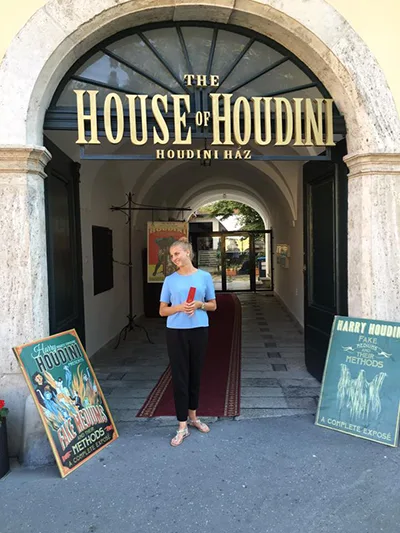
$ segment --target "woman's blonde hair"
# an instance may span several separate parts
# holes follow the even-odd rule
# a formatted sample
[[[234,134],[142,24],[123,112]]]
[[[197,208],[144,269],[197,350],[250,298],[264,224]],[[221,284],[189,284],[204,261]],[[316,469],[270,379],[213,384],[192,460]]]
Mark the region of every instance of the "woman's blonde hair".
[[[189,252],[189,256],[192,261],[194,255],[192,246],[191,244],[186,237],[181,237],[180,239],[175,241],[170,247],[170,249],[174,247],[179,247],[185,251]]]

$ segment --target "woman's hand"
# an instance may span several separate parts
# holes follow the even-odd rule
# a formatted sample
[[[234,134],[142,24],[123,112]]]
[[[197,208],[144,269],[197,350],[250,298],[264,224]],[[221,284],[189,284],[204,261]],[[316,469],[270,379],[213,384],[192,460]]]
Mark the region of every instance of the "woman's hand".
[[[187,313],[186,307],[186,303],[178,304],[174,306],[170,306],[168,303],[164,302],[160,302],[159,314],[163,317],[168,317],[180,312]]]
[[[193,316],[196,310],[197,309],[198,309],[202,306],[202,302],[200,301],[194,301],[190,303],[186,302],[185,302],[181,305],[183,305],[183,312],[184,312],[189,316]]]

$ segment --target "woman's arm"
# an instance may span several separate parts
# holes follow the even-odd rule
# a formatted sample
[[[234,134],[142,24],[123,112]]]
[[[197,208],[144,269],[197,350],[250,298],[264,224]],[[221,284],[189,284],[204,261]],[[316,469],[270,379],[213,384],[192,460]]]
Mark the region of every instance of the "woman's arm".
[[[179,312],[183,312],[191,316],[193,315],[196,309],[201,309],[204,303],[203,310],[208,312],[215,311],[217,308],[216,299],[213,299],[206,302],[198,301],[194,301],[190,303],[185,302],[181,304],[173,306],[169,306],[169,304],[165,302],[160,302],[159,313],[161,317],[167,317],[175,314]]]
[[[195,310],[202,309],[205,311],[209,312],[214,311],[217,309],[216,299],[212,299],[205,302],[199,301],[194,301],[191,303],[187,303],[183,304],[184,306],[184,312],[191,316],[194,314]]]
[[[217,308],[217,306],[216,299],[212,299],[205,302],[196,302],[200,304],[198,308],[201,308],[204,303],[204,308],[202,308],[206,311],[210,311],[211,312],[216,310]]]
[[[160,302],[159,311],[160,316],[163,317],[167,317],[175,314],[179,312],[184,312],[184,304],[180,304],[173,306],[169,306],[169,304],[165,302]]]

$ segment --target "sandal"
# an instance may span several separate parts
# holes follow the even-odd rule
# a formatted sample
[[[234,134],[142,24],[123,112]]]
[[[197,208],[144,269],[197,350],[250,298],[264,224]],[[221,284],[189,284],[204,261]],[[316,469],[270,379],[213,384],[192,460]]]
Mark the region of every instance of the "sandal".
[[[190,433],[186,426],[186,428],[179,430],[177,430],[175,437],[174,436],[170,443],[173,447],[179,446],[181,443],[182,445],[183,440],[189,436],[190,436]]]
[[[201,432],[204,433],[208,433],[210,430],[209,426],[203,422],[198,418],[195,420],[190,420],[189,418],[188,424],[196,428]]]

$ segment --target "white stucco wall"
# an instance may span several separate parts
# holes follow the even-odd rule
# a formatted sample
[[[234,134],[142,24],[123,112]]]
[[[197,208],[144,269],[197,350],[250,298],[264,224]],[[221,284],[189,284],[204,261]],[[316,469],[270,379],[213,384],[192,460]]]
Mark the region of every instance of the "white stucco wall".
[[[87,352],[89,357],[113,338],[125,324],[128,307],[128,271],[127,267],[114,263],[114,288],[94,296],[93,277],[92,225],[108,227],[113,231],[113,251],[114,259],[123,262],[127,262],[128,254],[128,235],[125,216],[121,213],[110,211],[111,205],[120,205],[125,202],[123,186],[119,174],[117,165],[108,164],[102,167],[96,163],[90,162],[82,165],[81,172],[81,183],[80,187],[81,203],[82,248],[86,344]]]
[[[272,222],[274,238],[274,284],[276,293],[300,324],[304,327],[304,287],[303,264],[303,205],[302,180],[299,176],[298,181],[298,193],[297,202],[298,208],[296,221],[290,219],[280,206],[274,206],[272,209]],[[275,251],[277,244],[288,244],[290,247],[290,256],[288,269],[277,264]]]

